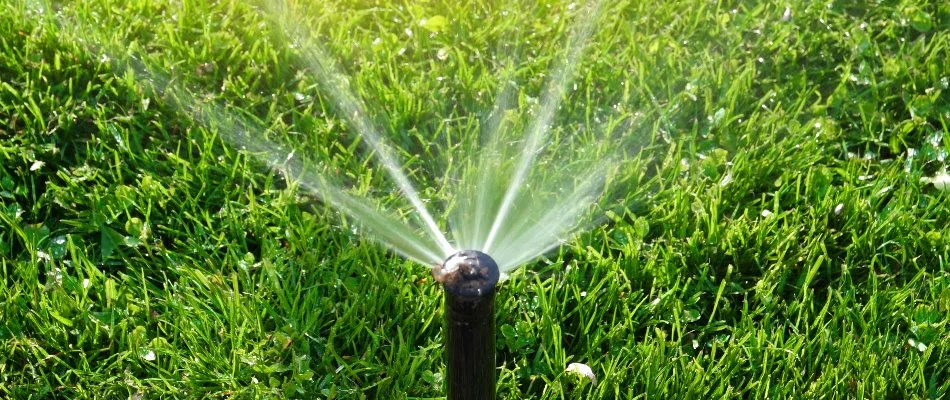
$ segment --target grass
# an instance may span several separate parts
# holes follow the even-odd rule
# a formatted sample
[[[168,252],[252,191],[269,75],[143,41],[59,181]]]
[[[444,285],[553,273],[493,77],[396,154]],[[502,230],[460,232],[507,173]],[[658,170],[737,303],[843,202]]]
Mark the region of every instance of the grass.
[[[743,2],[690,1],[609,3],[557,120],[559,126],[588,130],[607,123],[635,137],[638,162],[619,178],[617,192],[594,213],[604,221],[521,271],[498,293],[499,398],[949,398],[950,381],[950,195],[920,181],[944,169],[950,119],[950,6],[940,2],[882,1],[860,7],[849,2]],[[294,47],[252,3],[80,0],[59,4],[3,0],[0,4],[0,345],[0,395],[18,398],[433,398],[444,392],[440,294],[424,267],[402,260],[355,233],[352,225],[273,169],[222,141],[222,134],[126,67],[129,53],[198,96],[225,105],[226,111],[270,128],[269,138],[323,160],[359,193],[386,193],[387,184],[348,136]],[[447,163],[449,137],[474,131],[494,100],[506,59],[515,59],[519,107],[527,109],[564,43],[572,7],[565,1],[507,6],[472,0],[463,2],[347,2],[311,5],[296,14],[320,34],[403,157],[427,197],[440,197],[440,163]],[[563,372],[569,362],[587,363],[599,378],[596,386]]]

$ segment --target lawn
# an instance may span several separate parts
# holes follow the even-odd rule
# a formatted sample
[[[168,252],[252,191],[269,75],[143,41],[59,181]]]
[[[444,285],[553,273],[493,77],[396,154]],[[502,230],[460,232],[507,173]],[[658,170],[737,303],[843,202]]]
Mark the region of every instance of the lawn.
[[[512,88],[512,111],[530,117],[543,97],[545,82],[570,50],[570,35],[587,4],[566,2],[380,1],[299,2],[285,15],[265,1],[133,0],[0,0],[0,383],[0,396],[8,398],[279,398],[368,399],[437,398],[445,391],[441,291],[425,265],[405,259],[373,239],[371,228],[327,205],[327,193],[270,148],[287,149],[357,198],[375,199],[372,207],[396,209],[397,218],[416,219],[365,146],[359,129],[341,119],[341,104],[308,57],[315,50],[336,62],[380,133],[392,143],[404,169],[430,205],[451,207],[451,171],[464,157],[478,157],[477,138],[504,86]],[[927,181],[945,172],[950,134],[950,3],[909,0],[782,2],[678,0],[665,2],[605,1],[553,120],[553,146],[570,155],[576,140],[610,134],[622,155],[607,187],[576,236],[517,270],[498,292],[497,305],[498,396],[505,399],[950,398],[950,193]],[[575,361],[592,367],[597,384],[565,371]],[[574,174],[570,163],[543,166],[554,178]]]

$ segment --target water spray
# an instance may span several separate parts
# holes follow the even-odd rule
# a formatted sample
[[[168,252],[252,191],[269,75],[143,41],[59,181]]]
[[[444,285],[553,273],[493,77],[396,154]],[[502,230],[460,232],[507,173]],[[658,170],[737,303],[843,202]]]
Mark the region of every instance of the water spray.
[[[501,129],[507,96],[500,96],[495,108],[501,110],[488,132],[488,149],[484,149],[467,186],[478,190],[473,202],[463,202],[452,211],[466,223],[452,224],[457,228],[471,225],[471,231],[452,231],[458,244],[492,252],[502,261],[501,267],[483,251],[469,250],[459,251],[432,269],[433,278],[442,284],[445,295],[446,381],[448,400],[494,400],[496,384],[494,298],[501,271],[510,271],[560,244],[569,233],[576,231],[584,213],[602,194],[609,163],[598,151],[598,143],[569,153],[571,175],[535,173],[539,155],[560,160],[545,152],[552,122],[594,28],[602,1],[594,0],[572,29],[564,59],[555,66],[541,95],[540,110],[525,134],[522,147],[511,149],[519,153],[511,171],[500,167],[510,142]],[[357,221],[379,241],[406,258],[425,264],[455,250],[439,226],[407,174],[395,148],[375,127],[366,108],[331,55],[323,51],[303,25],[294,22],[293,10],[283,9],[279,1],[266,0],[267,9],[286,29],[286,35],[295,43],[302,42],[301,54],[322,86],[322,93],[371,151],[423,223],[419,225],[401,217],[405,213],[388,211],[375,199],[352,195],[346,186],[295,156],[294,149],[266,140],[265,128],[213,101],[206,102],[165,73],[154,70],[134,56],[125,46],[90,45],[90,53],[110,54],[118,71],[130,72],[140,81],[152,81],[154,96],[167,99],[169,104],[209,128],[215,128],[221,139],[236,148],[244,150],[287,175],[333,207]],[[98,28],[77,20],[69,20],[58,13],[50,17],[76,38],[107,37]],[[547,193],[526,199],[523,193],[529,186],[534,193]],[[484,154],[499,154],[490,159]]]
[[[436,265],[432,270],[433,277],[443,285],[445,295],[446,389],[448,400],[493,400],[495,396],[495,344],[494,303],[495,291],[500,275],[499,268],[493,259],[483,252],[472,250],[463,250],[449,257],[440,265]]]

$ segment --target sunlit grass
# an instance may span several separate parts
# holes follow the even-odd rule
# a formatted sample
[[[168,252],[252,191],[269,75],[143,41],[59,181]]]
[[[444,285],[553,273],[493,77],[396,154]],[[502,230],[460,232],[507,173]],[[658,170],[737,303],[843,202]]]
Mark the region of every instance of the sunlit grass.
[[[681,1],[656,4],[608,2],[555,119],[552,141],[605,126],[622,137],[630,167],[617,174],[608,198],[591,219],[602,222],[505,282],[498,299],[499,396],[503,398],[943,398],[950,389],[950,246],[948,194],[922,181],[944,170],[950,117],[950,6],[908,1],[862,6],[833,2],[751,4]],[[221,105],[221,112],[266,128],[260,137],[318,161],[354,194],[380,198],[380,207],[403,208],[384,172],[355,141],[300,52],[251,2],[78,1],[52,4],[4,0],[0,9],[0,275],[0,393],[11,398],[420,398],[443,394],[440,294],[423,266],[405,261],[361,236],[354,221],[341,217],[281,170],[229,144],[219,129],[122,66],[132,52],[204,103]],[[511,102],[518,110],[532,109],[564,45],[571,2],[507,5],[474,2],[418,4],[313,3],[300,20],[320,35],[395,152],[423,198],[444,201],[442,190],[456,172],[447,154],[472,147],[506,79],[515,83]],[[563,371],[572,361],[588,364],[599,379],[596,387]],[[82,22],[102,32],[102,37],[81,41],[62,21]]]

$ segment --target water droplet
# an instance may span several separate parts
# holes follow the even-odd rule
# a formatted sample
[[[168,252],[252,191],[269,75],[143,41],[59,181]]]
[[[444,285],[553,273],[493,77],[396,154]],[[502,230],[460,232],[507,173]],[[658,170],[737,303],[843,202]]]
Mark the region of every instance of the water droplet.
[[[930,135],[927,139],[928,143],[935,147],[939,147],[940,146],[943,139],[943,134],[940,132],[934,132],[934,133]]]
[[[719,184],[722,187],[729,185],[733,180],[733,175],[731,171],[726,173],[720,181]]]
[[[720,123],[723,119],[725,115],[725,111],[724,108],[721,108],[716,111],[714,115],[710,117],[708,117],[708,119],[712,124],[716,125]]]
[[[907,342],[909,346],[921,352],[925,352],[927,350],[928,346],[925,344],[912,338],[909,338]]]
[[[933,184],[936,189],[944,191],[950,191],[950,175],[947,174],[946,171],[942,171],[933,177],[925,177],[921,178],[921,183],[928,183]]]

